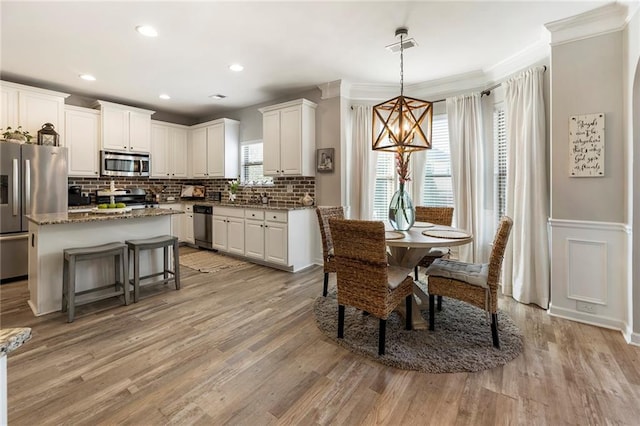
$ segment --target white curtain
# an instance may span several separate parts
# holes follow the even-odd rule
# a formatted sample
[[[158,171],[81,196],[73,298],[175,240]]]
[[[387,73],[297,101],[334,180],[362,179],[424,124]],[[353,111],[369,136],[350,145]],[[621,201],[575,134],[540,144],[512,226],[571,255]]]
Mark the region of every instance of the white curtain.
[[[425,170],[428,152],[430,150],[419,150],[412,153],[410,161],[411,173],[411,196],[415,206],[420,206],[424,204],[423,196],[425,176]]]
[[[352,130],[350,162],[347,168],[348,173],[349,201],[351,207],[349,217],[353,219],[371,220],[373,216],[374,196],[375,189],[377,152],[372,150],[372,107],[364,105],[354,105],[352,116]]]
[[[545,114],[543,92],[543,66],[527,71],[503,84],[505,91],[505,109],[507,133],[507,165],[506,214],[512,218],[514,222],[510,239],[505,255],[504,265],[503,292],[522,303],[533,303],[547,309],[549,302],[549,276],[550,272],[547,227],[548,208],[547,173],[545,154],[546,141],[545,126]]]
[[[459,255],[460,261],[471,262],[486,262],[482,259],[483,247],[489,243],[485,235],[483,222],[484,179],[483,120],[480,93],[476,93],[446,99],[446,103],[448,120],[451,154],[455,225],[472,233],[474,237],[473,243],[460,247]]]

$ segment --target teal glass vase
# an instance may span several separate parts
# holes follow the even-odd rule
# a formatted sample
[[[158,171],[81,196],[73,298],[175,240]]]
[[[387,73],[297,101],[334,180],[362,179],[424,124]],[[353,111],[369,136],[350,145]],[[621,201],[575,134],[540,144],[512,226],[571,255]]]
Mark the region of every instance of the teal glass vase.
[[[399,190],[394,193],[390,202],[389,209],[388,218],[391,225],[395,230],[404,231],[409,230],[415,222],[415,211],[412,200],[409,195],[404,189],[404,184],[400,184]]]

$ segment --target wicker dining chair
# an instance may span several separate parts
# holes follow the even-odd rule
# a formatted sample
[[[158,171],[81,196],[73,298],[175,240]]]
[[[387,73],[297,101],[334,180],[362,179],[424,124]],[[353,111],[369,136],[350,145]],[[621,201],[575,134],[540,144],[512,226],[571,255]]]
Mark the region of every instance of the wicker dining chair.
[[[334,250],[331,232],[329,226],[329,219],[332,218],[344,219],[344,210],[342,206],[332,207],[325,207],[319,206],[315,208],[322,238],[324,272],[323,296],[327,296],[328,288],[329,273],[336,272],[336,265],[334,257]]]
[[[491,329],[494,347],[499,348],[498,324],[497,320],[498,290],[499,280],[505,249],[513,223],[512,219],[507,216],[503,216],[499,224],[494,240],[489,263],[485,264],[476,264],[444,259],[436,259],[426,271],[428,278],[429,306],[429,330],[435,330],[434,295],[455,298],[485,310],[491,314]]]
[[[438,207],[416,206],[416,221],[427,222],[439,225],[451,226],[454,209],[453,207]],[[434,260],[442,258],[449,258],[450,254],[450,248],[432,248],[427,255],[425,255],[415,267],[414,272],[415,280],[418,281],[419,271],[419,267],[427,268],[432,264]],[[440,295],[437,300],[437,309],[442,310],[442,298]]]
[[[413,281],[410,268],[388,265],[386,248],[384,223],[380,221],[370,221],[335,219],[329,220],[334,247],[337,270],[338,332],[338,338],[344,338],[344,326],[345,304],[354,307],[379,318],[379,335],[378,354],[383,355],[385,351],[385,343],[386,321],[391,313],[404,299],[406,304],[406,329],[411,330],[411,323],[413,288]]]

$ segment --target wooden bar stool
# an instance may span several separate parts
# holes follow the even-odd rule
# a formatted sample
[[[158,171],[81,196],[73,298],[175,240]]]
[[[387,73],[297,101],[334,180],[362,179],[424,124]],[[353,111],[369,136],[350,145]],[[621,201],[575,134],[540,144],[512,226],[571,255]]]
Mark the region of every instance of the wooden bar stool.
[[[124,241],[128,247],[130,256],[133,255],[133,280],[129,281],[134,285],[134,302],[138,302],[140,287],[143,286],[174,282],[177,291],[180,289],[180,279],[179,262],[178,241],[177,237],[166,235],[144,239],[130,240]],[[163,248],[163,270],[159,272],[150,274],[145,276],[140,276],[140,252],[144,250],[150,250]],[[169,260],[168,251],[170,247],[173,251],[173,270],[169,270]],[[150,278],[156,277],[162,275],[163,279],[153,281],[142,284],[141,281]]]
[[[127,247],[124,243],[116,242],[97,246],[64,249],[62,308],[62,312],[67,312],[69,323],[73,322],[76,306],[112,297],[124,296],[124,304],[129,305],[129,292],[125,284],[128,280],[128,272]],[[115,277],[114,283],[76,293],[76,266],[77,262],[93,260],[112,257],[114,261]],[[112,291],[105,290],[112,287]]]

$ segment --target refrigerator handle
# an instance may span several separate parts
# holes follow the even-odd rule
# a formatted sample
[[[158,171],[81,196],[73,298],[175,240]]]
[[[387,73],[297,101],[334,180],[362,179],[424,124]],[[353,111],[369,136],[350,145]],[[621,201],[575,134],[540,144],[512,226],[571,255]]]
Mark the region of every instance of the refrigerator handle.
[[[24,180],[25,194],[25,210],[26,214],[31,214],[31,201],[30,174],[30,160],[25,160]]]
[[[13,216],[17,216],[19,214],[18,210],[19,204],[19,180],[18,159],[14,158],[12,163],[13,169]]]

